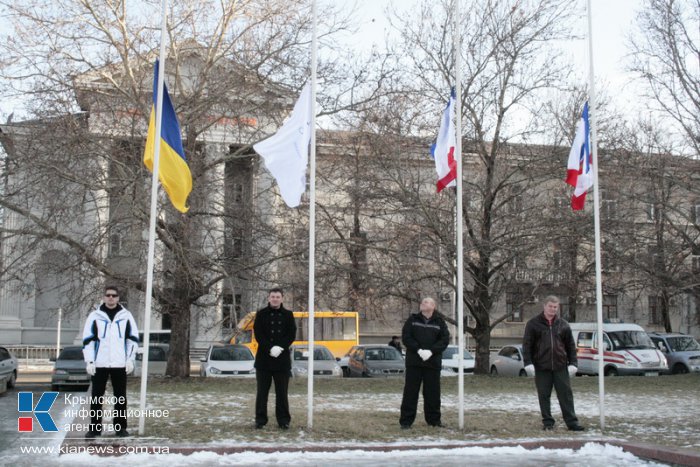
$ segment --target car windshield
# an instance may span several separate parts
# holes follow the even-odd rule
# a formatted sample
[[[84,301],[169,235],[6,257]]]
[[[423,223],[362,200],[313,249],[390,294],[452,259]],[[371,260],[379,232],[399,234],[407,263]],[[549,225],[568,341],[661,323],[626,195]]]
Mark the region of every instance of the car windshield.
[[[82,348],[77,347],[75,348],[67,348],[62,351],[59,355],[58,360],[83,360],[83,355]]]
[[[210,360],[215,361],[249,361],[254,359],[252,354],[246,347],[216,347],[212,349]]]
[[[392,347],[385,348],[370,348],[365,351],[365,359],[373,361],[396,360],[402,360],[402,357],[398,350]]]
[[[327,348],[323,347],[315,347],[314,350],[314,361],[324,361],[335,360],[333,356]],[[308,348],[298,348],[294,350],[294,361],[308,361]]]
[[[457,356],[458,350],[457,352],[457,347],[448,347],[443,351],[442,358],[445,359],[449,359],[456,358]],[[463,355],[463,359],[472,359],[474,358],[470,352],[465,349]]]
[[[609,337],[613,344],[614,350],[631,349],[654,349],[655,347],[648,335],[643,331],[617,331],[617,332],[608,332]]]
[[[688,351],[700,351],[700,345],[693,337],[689,336],[684,336],[682,337],[671,337],[667,338],[668,343],[671,351],[675,352]]]

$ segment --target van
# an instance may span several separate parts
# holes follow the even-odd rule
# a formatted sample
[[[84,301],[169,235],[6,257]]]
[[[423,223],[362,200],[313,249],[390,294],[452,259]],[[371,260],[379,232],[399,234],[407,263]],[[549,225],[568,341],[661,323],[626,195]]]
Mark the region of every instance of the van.
[[[656,347],[649,336],[641,326],[635,324],[619,323],[603,323],[604,365],[604,376],[629,375],[658,375],[668,370],[667,363],[665,356]],[[577,350],[578,368],[578,374],[598,375],[599,363],[597,323],[570,323]]]

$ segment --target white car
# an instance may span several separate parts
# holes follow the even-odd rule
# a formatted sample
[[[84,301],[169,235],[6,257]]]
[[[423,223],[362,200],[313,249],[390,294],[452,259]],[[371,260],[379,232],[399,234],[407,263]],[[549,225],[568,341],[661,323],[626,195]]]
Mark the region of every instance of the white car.
[[[205,357],[201,359],[200,376],[205,377],[255,377],[254,357],[251,351],[246,347],[242,345],[228,345],[213,345],[209,348]]]
[[[442,367],[441,376],[457,376],[459,368],[458,359],[458,345],[449,345],[442,354]],[[465,349],[463,355],[462,365],[464,374],[474,374],[475,358],[470,352]]]
[[[15,387],[17,376],[17,360],[5,347],[0,347],[0,393],[6,392],[4,391]]]

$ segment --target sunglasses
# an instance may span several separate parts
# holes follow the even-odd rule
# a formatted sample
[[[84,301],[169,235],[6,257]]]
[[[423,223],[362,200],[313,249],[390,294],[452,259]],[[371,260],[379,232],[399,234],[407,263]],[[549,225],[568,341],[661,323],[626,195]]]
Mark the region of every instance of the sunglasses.
[[[113,297],[118,297],[118,295],[116,294],[105,294],[105,297],[110,297],[115,298]]]

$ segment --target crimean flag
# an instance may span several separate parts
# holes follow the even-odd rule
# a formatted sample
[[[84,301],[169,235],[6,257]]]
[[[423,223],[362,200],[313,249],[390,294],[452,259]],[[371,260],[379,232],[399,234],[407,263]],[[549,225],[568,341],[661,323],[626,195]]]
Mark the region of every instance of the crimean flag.
[[[568,160],[566,183],[575,188],[571,201],[572,210],[583,210],[585,203],[586,193],[593,185],[592,158],[589,134],[590,134],[588,101],[586,102],[581,117],[577,123],[576,132]]]
[[[169,197],[170,201],[177,210],[184,213],[190,209],[185,205],[192,188],[192,176],[185,155],[182,143],[180,128],[167,88],[164,82],[162,112],[160,153],[159,160],[159,179]],[[158,93],[158,73],[159,63],[156,59],[154,70],[153,93],[153,100],[144,155],[144,163],[152,173],[155,147],[156,117],[156,105]]]
[[[437,192],[440,193],[444,188],[456,186],[457,170],[457,163],[455,159],[456,138],[455,134],[456,132],[454,122],[454,110],[456,97],[454,88],[453,88],[446,108],[444,110],[438,135],[436,141],[431,148],[431,155],[435,162],[438,177],[437,186]]]

